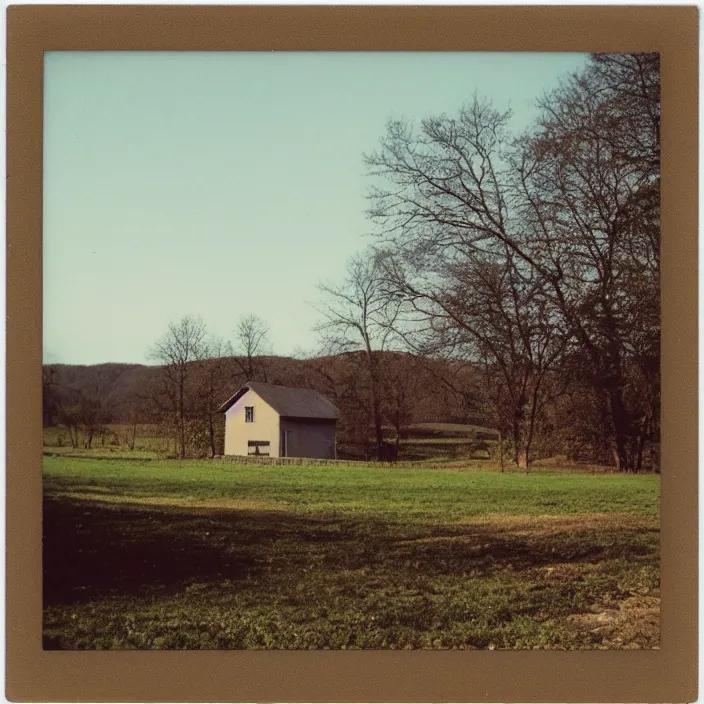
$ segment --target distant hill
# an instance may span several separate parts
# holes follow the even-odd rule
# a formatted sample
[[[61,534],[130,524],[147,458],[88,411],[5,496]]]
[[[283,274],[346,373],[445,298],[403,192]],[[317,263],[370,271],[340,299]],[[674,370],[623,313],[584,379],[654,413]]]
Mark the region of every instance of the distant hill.
[[[449,369],[446,363],[433,362],[435,369],[431,369],[429,363],[412,355],[395,352],[384,352],[379,357],[384,374],[385,394],[398,413],[403,411],[405,423],[464,423],[481,421],[468,416],[465,403],[439,380]],[[103,407],[110,409],[113,422],[124,422],[138,404],[140,398],[148,397],[150,388],[157,383],[162,372],[161,367],[154,365],[106,363],[93,365],[44,364],[45,399],[67,393],[77,392],[90,397],[99,397]],[[332,399],[343,411],[356,405],[364,405],[365,395],[368,391],[364,361],[361,353],[348,353],[340,355],[307,359],[273,356],[255,358],[254,365],[259,370],[258,379],[271,383],[297,387],[313,388]],[[234,358],[228,358],[232,368],[232,381],[222,387],[222,401],[230,397],[246,380]],[[51,409],[45,408],[45,424],[50,424]]]

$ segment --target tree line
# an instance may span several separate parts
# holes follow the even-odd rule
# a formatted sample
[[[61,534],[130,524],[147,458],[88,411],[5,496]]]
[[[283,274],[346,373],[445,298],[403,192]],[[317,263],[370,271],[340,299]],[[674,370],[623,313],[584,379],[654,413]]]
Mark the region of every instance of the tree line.
[[[134,449],[140,433],[157,434],[164,440],[158,443],[172,456],[205,456],[223,453],[224,419],[216,409],[248,379],[317,390],[332,400],[341,412],[338,430],[339,456],[369,460],[377,455],[369,404],[370,386],[366,374],[366,355],[353,350],[330,354],[300,352],[288,358],[259,352],[270,352],[266,323],[251,315],[239,321],[238,330],[250,330],[258,334],[245,336],[246,345],[238,337],[230,344],[210,335],[203,320],[187,315],[169,326],[151,350],[162,358],[152,365],[105,364],[88,366],[52,365],[44,366],[44,427],[60,426],[72,447],[90,447],[97,441],[100,447],[118,444]],[[467,416],[466,406],[446,389],[434,386],[441,373],[430,364],[402,351],[374,351],[381,381],[380,397],[386,452],[409,433],[411,424],[433,422],[468,423],[479,419]]]
[[[130,402],[127,415],[160,423],[181,458],[195,452],[219,454],[223,423],[217,412],[224,391],[248,379],[316,388],[341,408],[340,436],[359,456],[389,458],[389,434],[397,445],[409,423],[421,417],[481,424],[496,431],[498,458],[526,468],[539,457],[565,455],[571,460],[610,464],[625,472],[658,467],[660,388],[660,85],[657,53],[591,55],[584,69],[569,76],[538,101],[539,115],[534,125],[520,135],[510,131],[512,114],[477,95],[454,114],[429,117],[416,124],[403,120],[390,120],[376,150],[364,156],[369,178],[369,217],[373,229],[371,245],[349,261],[343,279],[319,284],[319,347],[297,366],[273,360],[267,323],[250,314],[237,321],[233,342],[209,335],[202,318],[188,316],[171,324],[149,353],[161,372]],[[98,394],[58,393],[45,378],[45,411],[73,430],[82,425],[91,438],[105,420]]]
[[[378,384],[370,340],[381,350],[390,343],[415,352],[422,358],[464,361],[476,371],[475,402],[486,420],[509,442],[513,462],[525,468],[540,454],[557,452],[614,465],[621,471],[636,471],[657,464],[660,394],[659,244],[660,131],[659,56],[653,53],[592,55],[585,69],[572,75],[539,100],[540,118],[525,134],[510,133],[510,114],[477,95],[455,114],[430,117],[415,125],[403,120],[390,121],[378,149],[364,157],[372,180],[369,215],[374,225],[375,245],[350,263],[348,278],[340,288],[327,288],[331,303],[325,306],[326,327],[347,343],[355,338],[368,355],[370,383]],[[372,391],[371,400],[376,428],[380,422]]]

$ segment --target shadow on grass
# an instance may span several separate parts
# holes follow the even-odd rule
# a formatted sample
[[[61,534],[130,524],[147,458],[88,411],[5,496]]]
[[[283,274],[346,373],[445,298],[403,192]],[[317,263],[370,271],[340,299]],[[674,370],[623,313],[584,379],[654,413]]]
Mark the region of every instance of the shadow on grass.
[[[646,561],[656,559],[657,533],[635,522],[601,531],[569,525],[551,533],[502,531],[490,523],[452,526],[390,523],[368,517],[315,517],[285,512],[261,510],[115,504],[106,501],[48,496],[44,503],[43,532],[44,606],[84,603],[103,596],[154,597],[183,590],[196,584],[227,583],[227,590],[252,589],[265,591],[276,584],[309,577],[311,565],[327,575],[346,570],[369,569],[398,579],[465,575],[476,570],[488,574],[501,569],[525,569],[567,562],[593,563],[616,558]]]
[[[176,591],[190,584],[229,580],[233,589],[239,581],[248,580],[248,586],[275,562],[281,567],[294,568],[311,545],[335,543],[352,539],[349,530],[345,531],[339,521],[303,519],[278,511],[116,504],[102,501],[49,497],[43,501],[43,593],[45,606],[83,602],[105,595],[133,596]],[[279,550],[282,545],[288,549],[283,555]]]
[[[167,591],[194,580],[221,579],[239,580],[256,569],[255,561],[245,553],[232,552],[219,535],[210,540],[213,530],[211,516],[203,513],[109,504],[104,502],[57,499],[44,500],[43,529],[43,592],[45,605],[73,603],[88,601],[97,596],[113,593],[120,595],[139,595],[152,590]]]

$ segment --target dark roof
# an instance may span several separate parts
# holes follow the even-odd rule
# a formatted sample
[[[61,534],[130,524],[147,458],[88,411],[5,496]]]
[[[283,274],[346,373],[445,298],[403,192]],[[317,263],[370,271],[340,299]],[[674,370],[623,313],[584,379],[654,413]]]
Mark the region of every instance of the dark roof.
[[[280,416],[292,418],[337,419],[339,415],[338,409],[326,398],[312,389],[294,388],[258,382],[248,382],[217,410],[224,413],[249,390],[253,391],[275,410]]]

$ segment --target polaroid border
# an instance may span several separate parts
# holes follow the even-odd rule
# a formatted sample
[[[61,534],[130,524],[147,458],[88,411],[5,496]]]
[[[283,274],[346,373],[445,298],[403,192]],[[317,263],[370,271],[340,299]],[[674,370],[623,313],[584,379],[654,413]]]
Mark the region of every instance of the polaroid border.
[[[401,7],[325,6],[12,6],[7,8],[7,538],[6,697],[12,701],[166,702],[267,701],[292,702],[521,702],[690,702],[696,700],[697,616],[697,91],[698,8],[653,6],[450,6]],[[486,652],[321,652],[162,652],[43,652],[41,645],[41,549],[42,179],[42,80],[44,51],[186,51],[660,51],[662,58],[662,295],[663,332],[662,455],[662,639],[659,651]]]

